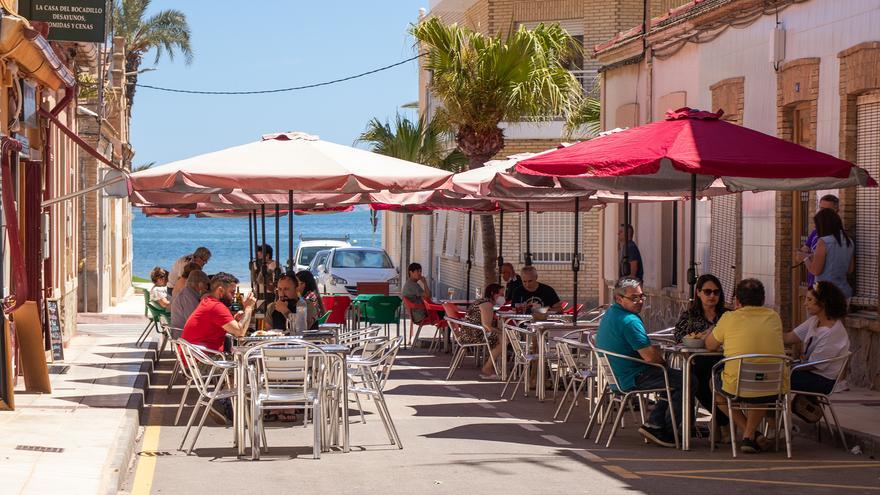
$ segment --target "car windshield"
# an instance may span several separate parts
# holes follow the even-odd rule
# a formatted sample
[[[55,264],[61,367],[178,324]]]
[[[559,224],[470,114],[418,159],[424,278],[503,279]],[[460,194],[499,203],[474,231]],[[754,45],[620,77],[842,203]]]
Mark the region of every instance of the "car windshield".
[[[301,265],[309,265],[314,257],[319,251],[326,250],[328,246],[313,246],[309,247],[304,247],[300,249],[299,254],[299,259],[297,263]]]
[[[387,269],[394,268],[385,251],[355,250],[337,250],[333,258],[332,266],[336,268],[368,268]]]

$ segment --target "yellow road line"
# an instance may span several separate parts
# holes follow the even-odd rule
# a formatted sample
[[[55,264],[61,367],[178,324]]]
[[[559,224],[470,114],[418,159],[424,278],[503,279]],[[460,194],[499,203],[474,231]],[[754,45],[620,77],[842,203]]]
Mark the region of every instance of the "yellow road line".
[[[793,482],[783,481],[761,480],[722,477],[702,476],[674,474],[656,474],[659,476],[677,478],[694,479],[718,481],[730,481],[757,484],[767,484],[789,486],[814,487],[846,489],[880,491],[880,487],[874,486],[846,485],[831,484],[808,482]]]
[[[775,463],[796,464],[800,463],[819,464],[832,464],[836,465],[857,464],[866,464],[866,461],[826,460],[815,460],[807,459],[797,460],[793,459],[773,460],[767,460],[761,459],[760,461],[737,459],[728,458],[726,459],[702,458],[640,458],[608,457],[606,461],[623,462],[667,462],[672,463],[676,462],[689,463],[699,462],[732,463],[740,463],[745,464],[755,462],[762,464]],[[880,462],[876,461],[873,463],[880,469]]]
[[[625,479],[640,479],[640,476],[620,466],[604,464],[603,467],[608,470],[617,475]]]
[[[638,474],[647,476],[654,475],[679,474],[723,473],[739,473],[762,472],[785,471],[813,470],[847,468],[850,469],[854,468],[869,467],[875,468],[880,467],[877,463],[862,463],[860,464],[847,464],[814,466],[791,466],[769,467],[743,468],[721,469],[680,470],[670,471],[637,471]]]
[[[139,456],[133,481],[130,492],[131,495],[150,495],[157,460],[157,456]],[[159,421],[157,421],[160,415],[157,409],[151,404],[145,428],[141,449],[142,452],[153,452],[158,451],[161,426],[158,425]]]

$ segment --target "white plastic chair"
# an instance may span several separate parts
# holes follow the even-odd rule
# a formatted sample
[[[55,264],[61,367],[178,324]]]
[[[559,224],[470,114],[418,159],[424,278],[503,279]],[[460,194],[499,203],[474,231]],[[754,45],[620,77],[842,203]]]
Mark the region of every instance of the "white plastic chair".
[[[728,411],[733,411],[734,407],[746,412],[750,410],[774,411],[777,427],[781,413],[786,445],[787,457],[791,459],[791,427],[790,394],[785,391],[785,384],[791,359],[785,355],[762,354],[748,354],[724,358],[712,367],[712,390],[713,394],[712,417],[710,431],[710,450],[714,451],[717,401],[714,399],[716,392],[725,397]],[[735,390],[732,394],[722,390],[716,390],[715,374],[723,367],[730,362],[739,362],[739,367]],[[730,423],[731,443],[733,458],[737,457],[735,425],[732,417]],[[741,399],[767,396],[767,402],[746,402]],[[778,433],[776,439],[778,445]]]

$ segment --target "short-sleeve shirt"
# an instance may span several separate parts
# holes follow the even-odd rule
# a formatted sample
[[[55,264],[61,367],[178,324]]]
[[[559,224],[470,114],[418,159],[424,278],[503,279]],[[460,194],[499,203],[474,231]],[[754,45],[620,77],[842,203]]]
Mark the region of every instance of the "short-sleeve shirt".
[[[411,302],[416,303],[421,303],[425,292],[423,288],[419,283],[409,279],[407,279],[402,288],[401,295]],[[425,308],[414,308],[412,311],[412,315],[413,321],[418,322],[422,321],[427,315]]]
[[[634,276],[640,280],[643,280],[644,274],[642,258],[638,247],[634,241],[631,240],[626,243],[625,251],[621,249],[621,258],[619,275],[622,277],[625,276]],[[628,262],[632,261],[638,261],[638,266],[636,274],[629,273],[629,267]],[[625,259],[627,263],[624,262]]]
[[[184,287],[179,293],[175,293],[170,306],[171,316],[171,326],[179,329],[183,329],[189,317],[195,310],[198,306],[200,301],[200,295],[196,290],[189,287]]]
[[[200,345],[216,351],[223,351],[226,332],[222,327],[234,319],[228,307],[219,300],[211,296],[205,296],[186,322],[181,337],[188,342],[195,345]]]
[[[555,290],[551,287],[540,282],[535,291],[528,291],[524,286],[520,285],[512,294],[511,301],[514,304],[520,304],[522,303],[539,305],[543,307],[549,307],[561,302]]]
[[[181,257],[177,259],[169,273],[167,281],[167,285],[173,288],[176,283],[178,278],[183,275],[183,270],[186,264],[192,261],[192,255],[188,254]]]
[[[512,278],[506,282],[505,289],[505,301],[512,301],[513,295],[515,290],[522,287],[522,282],[519,276],[514,274]]]
[[[150,291],[150,301],[158,301],[162,299],[167,299],[168,295],[167,289],[168,290],[167,286],[153,286]]]
[[[804,353],[806,360],[812,362],[835,358],[843,355],[849,351],[850,343],[847,331],[840,319],[831,327],[818,327],[818,317],[813,316],[797,327],[793,331],[804,345]],[[837,380],[843,362],[835,362],[817,365],[807,370],[831,380]]]
[[[729,311],[722,315],[712,333],[715,339],[723,345],[725,358],[748,354],[766,354],[785,355],[782,332],[782,323],[780,317],[773,309],[760,306],[745,306],[733,311]],[[739,362],[727,362],[722,374],[722,389],[729,394],[735,394],[737,390],[736,384],[739,372]],[[745,397],[758,397],[772,394],[752,392],[743,392],[738,395]],[[768,361],[766,359],[756,358],[754,362]],[[788,387],[787,373],[786,375],[786,391]]]
[[[815,253],[819,238],[816,229],[813,229],[808,236],[804,244],[809,248],[811,253]],[[808,270],[806,270],[807,274],[807,285],[812,286],[815,281],[815,276]]]
[[[616,303],[610,306],[600,323],[596,337],[596,344],[599,349],[641,359],[638,350],[652,345],[640,317]],[[630,390],[635,388],[635,380],[638,375],[650,368],[648,365],[634,362],[608,355],[609,362],[622,390]]]

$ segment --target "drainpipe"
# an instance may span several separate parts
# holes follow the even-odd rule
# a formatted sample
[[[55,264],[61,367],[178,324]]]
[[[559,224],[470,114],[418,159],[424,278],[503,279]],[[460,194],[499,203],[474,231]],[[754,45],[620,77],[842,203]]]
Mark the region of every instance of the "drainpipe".
[[[435,255],[434,250],[435,247],[434,242],[435,235],[434,231],[435,225],[435,215],[433,211],[430,215],[428,230],[429,233],[428,238],[428,271],[431,281],[431,294],[437,294],[437,278],[434,272],[434,259]]]

